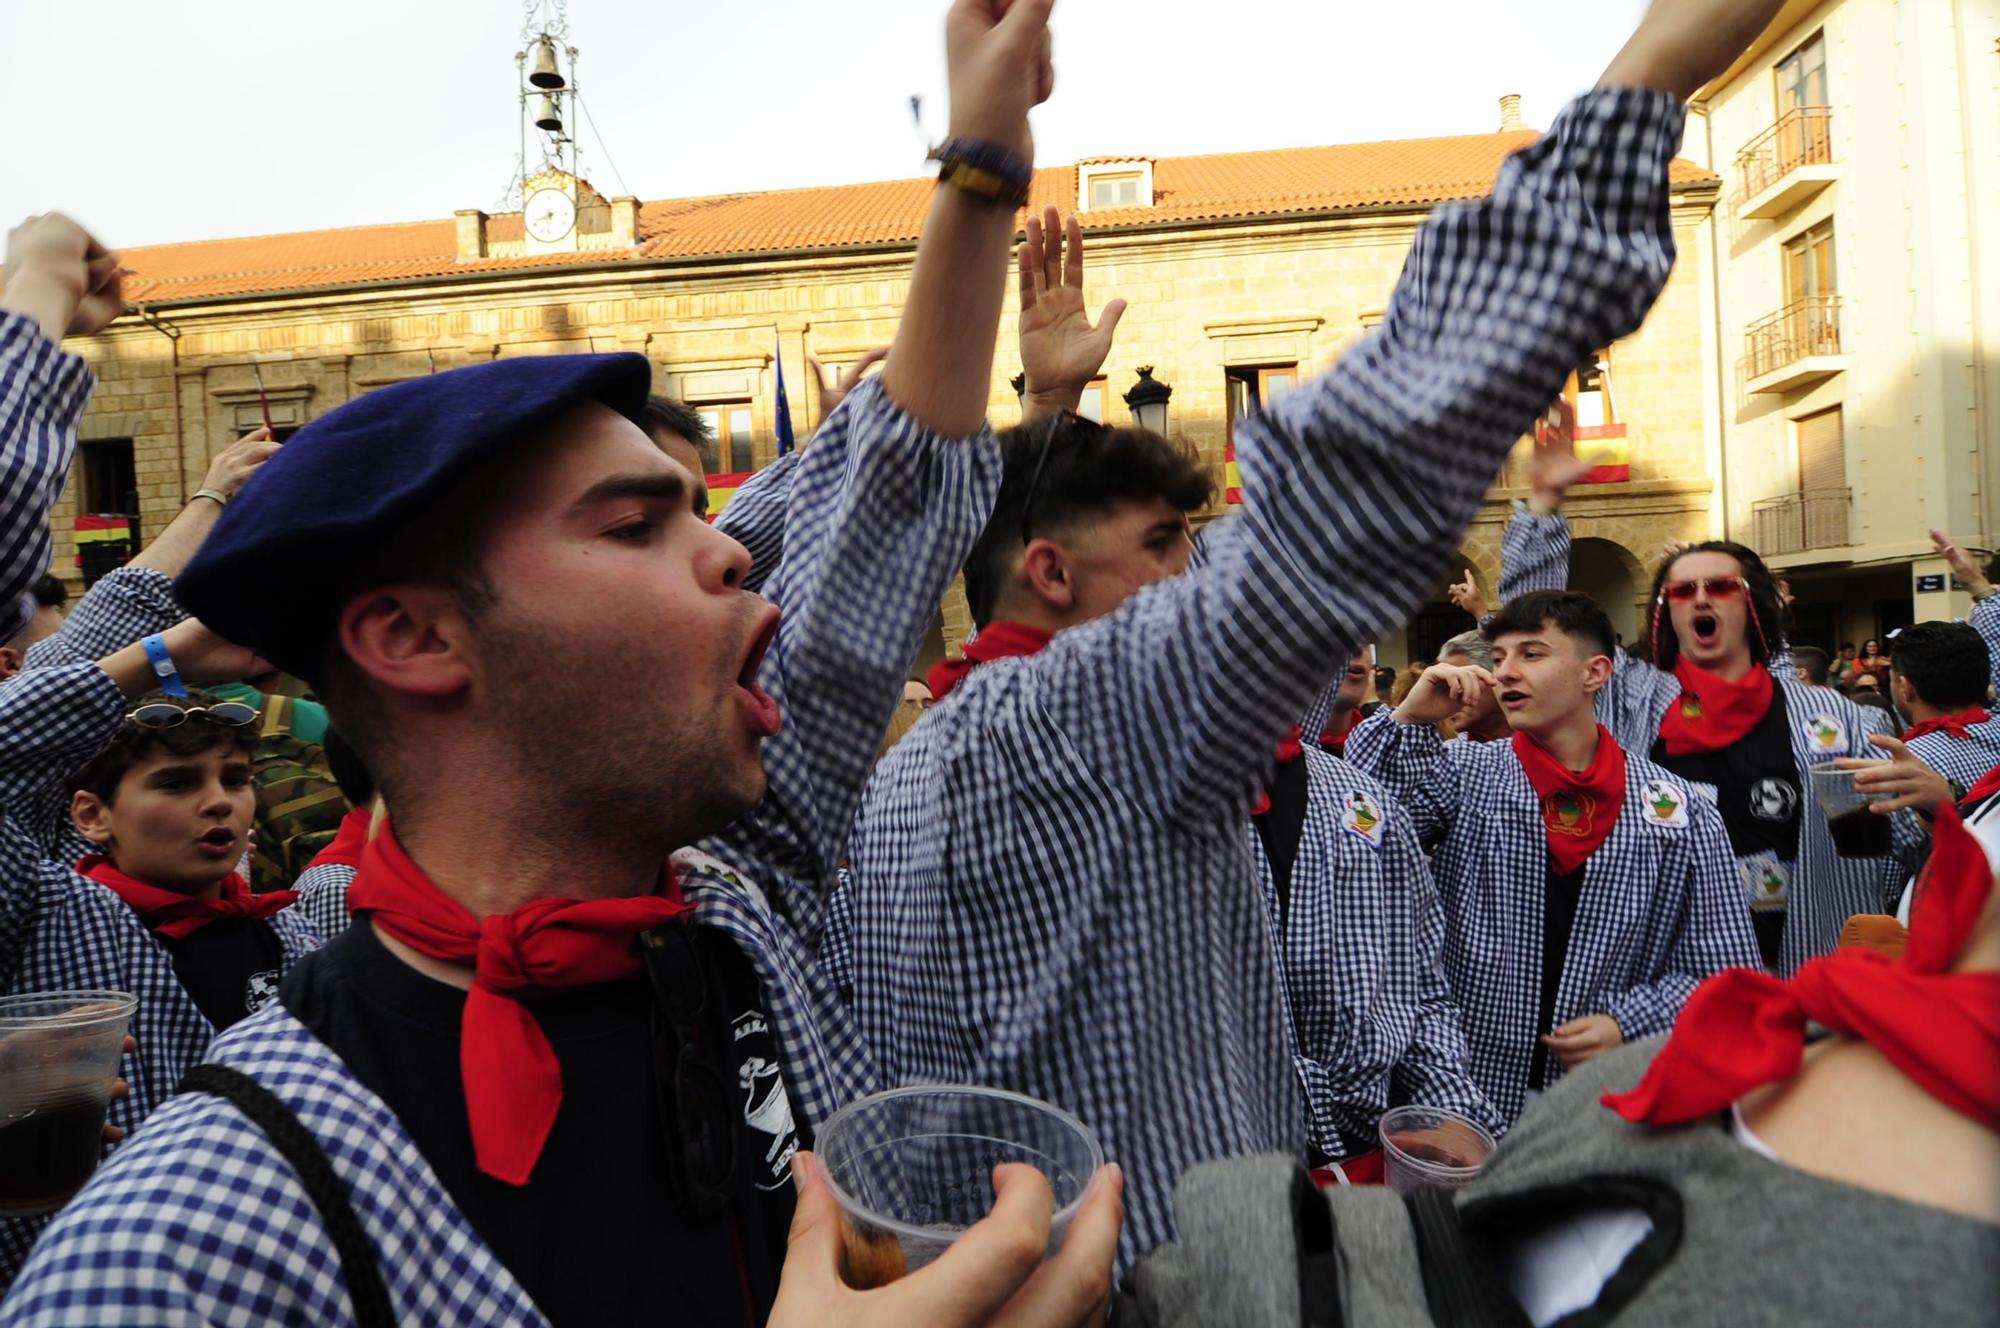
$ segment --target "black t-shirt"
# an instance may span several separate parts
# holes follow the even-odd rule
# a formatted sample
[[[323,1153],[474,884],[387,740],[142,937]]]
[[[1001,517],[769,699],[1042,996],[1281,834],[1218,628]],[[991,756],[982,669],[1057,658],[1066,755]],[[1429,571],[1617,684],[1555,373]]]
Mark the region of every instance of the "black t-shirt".
[[[737,1196],[731,1213],[697,1218],[673,1198],[652,1045],[653,996],[645,979],[535,994],[527,1001],[563,1069],[563,1103],[528,1185],[514,1188],[477,1170],[460,1076],[459,1035],[465,992],[417,973],[391,954],[364,921],[294,967],[280,991],[285,1005],[397,1114],[451,1198],[553,1325],[668,1323],[735,1325],[763,1322],[771,1308],[793,1207],[788,1161],[799,1144],[753,969],[727,938],[701,928],[703,962],[720,978],[727,1008],[720,1020],[737,1052],[721,1069],[744,1090],[745,1118],[738,1129]]]
[[[1544,1087],[1550,1052],[1538,1035],[1550,1032],[1557,998],[1582,891],[1587,863],[1567,873],[1558,873],[1551,857],[1547,869],[1543,932],[1541,985],[1536,1039],[1533,1045],[1528,1085],[1536,1090]]]
[[[1269,861],[1279,901],[1280,929],[1288,915],[1292,872],[1302,834],[1308,799],[1308,772],[1306,759],[1301,756],[1293,760],[1279,763],[1266,788],[1269,807],[1253,819]]]
[[[282,944],[266,920],[236,917],[216,920],[177,940],[161,937],[170,954],[177,979],[209,1021],[219,1029],[226,1028],[254,1013],[278,995]]]
[[[1716,788],[1719,811],[1737,857],[1766,853],[1789,865],[1797,861],[1803,791],[1797,762],[1791,744],[1784,689],[1774,686],[1771,704],[1763,718],[1740,741],[1715,752],[1669,757],[1663,740],[1656,740],[1651,757],[1675,775]],[[1753,911],[1753,921],[1766,965],[1776,964],[1785,920],[1784,907],[1760,906]]]

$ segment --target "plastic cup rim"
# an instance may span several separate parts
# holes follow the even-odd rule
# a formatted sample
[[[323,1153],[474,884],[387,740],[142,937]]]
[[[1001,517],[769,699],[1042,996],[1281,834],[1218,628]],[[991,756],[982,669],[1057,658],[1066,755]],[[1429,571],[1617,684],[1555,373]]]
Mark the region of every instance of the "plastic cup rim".
[[[1386,1111],[1378,1121],[1378,1137],[1386,1154],[1408,1169],[1452,1179],[1466,1179],[1476,1176],[1497,1149],[1497,1142],[1488,1130],[1475,1121],[1450,1109],[1409,1104]],[[1485,1144],[1485,1153],[1477,1164],[1467,1167],[1452,1167],[1414,1157],[1393,1143],[1387,1124],[1390,1117],[1400,1112],[1413,1110],[1448,1118],[1467,1127]]]
[[[0,1035],[36,1030],[76,1028],[80,1029],[130,1018],[139,1003],[135,994],[107,989],[84,989],[13,994],[0,997]],[[53,1004],[66,1001],[76,1006],[111,1007],[66,1011],[28,1016],[11,1013],[14,1008]]]
[[[1036,1109],[1070,1127],[1087,1145],[1091,1159],[1090,1173],[1076,1198],[1053,1212],[1051,1219],[1052,1232],[1073,1219],[1106,1161],[1100,1139],[1090,1127],[1072,1113],[1039,1098],[983,1085],[939,1084],[907,1084],[857,1098],[836,1111],[817,1132],[816,1143],[821,1143],[850,1117],[864,1110],[898,1098],[946,1094],[997,1099]],[[817,1147],[814,1161],[845,1212],[902,1239],[949,1245],[968,1227],[948,1233],[937,1228],[921,1227],[880,1213],[848,1192],[834,1177],[830,1168],[820,1161]]]

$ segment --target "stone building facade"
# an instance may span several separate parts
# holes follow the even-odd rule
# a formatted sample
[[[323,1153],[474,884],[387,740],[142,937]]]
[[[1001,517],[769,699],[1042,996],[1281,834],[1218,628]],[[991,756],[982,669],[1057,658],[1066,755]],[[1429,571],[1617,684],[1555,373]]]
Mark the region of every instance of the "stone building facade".
[[[805,439],[820,410],[805,355],[836,369],[893,337],[930,184],[918,180],[694,200],[603,199],[575,180],[584,219],[556,241],[524,234],[521,213],[128,250],[135,312],[75,347],[99,372],[76,473],[58,515],[58,572],[75,577],[72,519],[82,512],[128,513],[142,541],[158,531],[199,484],[211,456],[268,413],[281,435],[371,388],[500,356],[631,350],[652,360],[657,388],[710,411],[725,433],[711,470],[729,474],[767,463],[775,453],[774,355],[782,355],[796,435]],[[1457,138],[1167,159],[1108,159],[1040,170],[1033,201],[1084,213],[1092,308],[1116,294],[1131,302],[1092,406],[1119,422],[1140,365],[1173,388],[1169,429],[1191,438],[1222,473],[1235,415],[1328,367],[1380,317],[1417,227],[1436,204],[1485,192],[1505,155],[1534,136],[1514,128]],[[1684,161],[1674,167],[1674,222],[1683,257],[1648,323],[1575,384],[1584,413],[1627,471],[1574,497],[1578,585],[1599,592],[1628,636],[1659,544],[1708,535],[1714,518],[1702,366],[1707,356],[1702,240],[1718,181]],[[1518,459],[1502,476],[1462,553],[1491,592],[1505,507],[1525,481]],[[1391,664],[1471,624],[1441,597],[1408,630],[1380,643]],[[1012,310],[1001,326],[990,417],[1002,427],[1018,418]],[[967,631],[962,596],[945,604],[929,654],[952,648]]]

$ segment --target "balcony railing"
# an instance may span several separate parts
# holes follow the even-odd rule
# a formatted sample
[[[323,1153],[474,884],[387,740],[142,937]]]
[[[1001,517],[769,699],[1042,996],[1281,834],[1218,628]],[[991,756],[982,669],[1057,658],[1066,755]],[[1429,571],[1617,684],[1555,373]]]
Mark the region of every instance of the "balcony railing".
[[[1817,295],[1805,297],[1752,324],[1746,329],[1743,365],[1746,379],[1754,380],[1812,356],[1841,355],[1838,295]]]
[[[1813,489],[1752,503],[1755,546],[1760,555],[1770,556],[1846,546],[1850,542],[1848,536],[1851,490],[1845,487]]]
[[[1832,164],[1831,107],[1807,106],[1791,110],[1736,154],[1737,189],[1732,201],[1738,209],[1803,166]]]

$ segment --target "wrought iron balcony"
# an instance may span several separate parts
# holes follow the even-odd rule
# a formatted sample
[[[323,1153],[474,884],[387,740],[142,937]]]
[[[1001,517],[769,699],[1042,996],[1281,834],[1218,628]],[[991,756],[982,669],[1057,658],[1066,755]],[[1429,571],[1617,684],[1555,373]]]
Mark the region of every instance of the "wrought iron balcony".
[[[1755,322],[1746,329],[1744,355],[1740,363],[1746,390],[1752,393],[1785,391],[1830,375],[1844,368],[1839,322],[1840,304],[1838,295],[1816,295],[1803,298]]]
[[[1795,107],[1739,151],[1735,159],[1737,186],[1731,202],[1738,217],[1750,219],[1775,217],[1795,208],[1834,179],[1830,108],[1823,106]]]
[[[1813,489],[1756,502],[1752,506],[1755,548],[1761,555],[1769,556],[1848,546],[1851,488]]]

